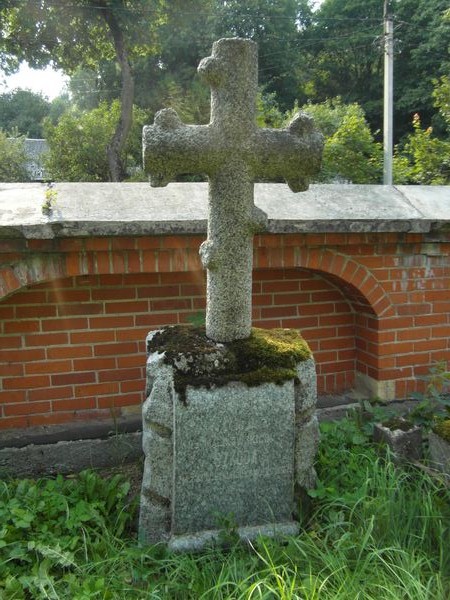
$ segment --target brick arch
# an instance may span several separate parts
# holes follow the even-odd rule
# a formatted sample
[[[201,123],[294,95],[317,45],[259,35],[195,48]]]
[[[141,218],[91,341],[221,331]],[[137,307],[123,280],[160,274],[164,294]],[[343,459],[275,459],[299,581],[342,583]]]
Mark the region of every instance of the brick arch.
[[[113,275],[160,272],[188,272],[203,270],[198,252],[198,247],[204,238],[197,236],[181,237],[165,236],[158,238],[89,238],[54,240],[29,240],[27,251],[20,259],[0,267],[0,299],[6,297],[22,288],[61,278],[85,275]]]
[[[361,264],[349,256],[326,248],[288,247],[272,249],[261,247],[256,249],[255,256],[255,268],[285,268],[296,267],[305,268],[321,274],[343,290],[354,305],[359,305],[378,318],[384,318],[394,316],[395,312],[388,294],[384,288],[365,265]]]
[[[58,256],[52,255],[36,255],[31,257],[26,257],[22,260],[16,262],[9,266],[4,266],[0,268],[0,299],[4,298],[28,286],[32,286],[49,280],[62,278],[67,276],[64,259]]]
[[[353,356],[354,366],[347,370],[345,382],[363,389],[373,381],[391,376],[393,361],[386,343],[391,340],[384,330],[397,315],[390,297],[385,288],[371,272],[367,266],[347,254],[327,248],[319,248],[292,244],[281,248],[260,246],[256,252],[256,264],[258,268],[287,269],[299,269],[321,278],[342,295],[343,299],[348,303],[348,317],[352,322],[351,341],[347,338],[347,346],[340,351],[350,354],[353,347]],[[327,353],[322,353],[323,348],[330,349],[332,340],[315,342],[315,336],[320,336],[321,308],[320,302],[316,307],[319,315],[319,329],[308,339],[311,331],[303,330],[302,319],[298,319],[298,325],[311,345],[318,360],[318,374],[326,383],[321,387],[325,391],[331,391],[333,384],[329,385],[326,380],[338,381],[337,376],[326,372],[335,359],[326,358],[329,362],[325,365],[320,364],[321,360],[325,360]],[[382,392],[374,388],[373,395],[382,395]],[[306,309],[303,305],[298,307],[299,314]],[[282,325],[289,327],[288,320],[283,320]],[[331,316],[326,316],[327,322],[332,322]],[[343,340],[336,340],[337,347]],[[335,385],[336,390],[344,387]],[[311,307],[306,307],[309,313]],[[294,321],[292,327],[297,325]]]
[[[341,287],[353,303],[360,304],[379,318],[393,316],[394,312],[390,298],[383,287],[372,274],[368,268],[348,256],[328,250],[313,250],[307,250],[304,267],[321,273]]]
[[[62,240],[62,244],[45,253],[29,254],[12,264],[0,268],[0,298],[8,296],[21,288],[59,278],[83,275],[136,273],[147,272],[181,272],[203,270],[197,250],[201,239],[196,236],[184,242],[173,243],[175,238],[168,236],[157,245],[146,238],[112,240],[107,238],[90,240],[77,239],[73,240]],[[346,255],[325,248],[297,248],[255,249],[255,268],[262,267],[277,268],[302,267],[324,275],[344,290],[349,298],[354,304],[362,306],[379,318],[391,317],[395,314],[388,294],[367,267]],[[35,242],[51,243],[53,240],[35,240]],[[263,260],[260,251],[264,251]]]

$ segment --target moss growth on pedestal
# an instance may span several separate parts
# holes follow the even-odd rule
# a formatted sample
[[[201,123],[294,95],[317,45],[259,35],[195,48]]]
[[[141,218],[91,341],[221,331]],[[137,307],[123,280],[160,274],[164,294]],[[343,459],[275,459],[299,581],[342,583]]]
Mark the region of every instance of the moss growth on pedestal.
[[[297,331],[288,329],[277,329],[269,330],[253,328],[249,338],[226,343],[218,343],[206,338],[205,327],[176,326],[165,329],[155,334],[148,344],[148,352],[165,353],[165,362],[173,366],[175,388],[182,401],[186,400],[186,386],[210,388],[214,386],[223,386],[231,382],[242,382],[249,386],[256,386],[262,383],[273,382],[280,385],[291,379],[296,379],[296,365],[312,356],[309,347]]]

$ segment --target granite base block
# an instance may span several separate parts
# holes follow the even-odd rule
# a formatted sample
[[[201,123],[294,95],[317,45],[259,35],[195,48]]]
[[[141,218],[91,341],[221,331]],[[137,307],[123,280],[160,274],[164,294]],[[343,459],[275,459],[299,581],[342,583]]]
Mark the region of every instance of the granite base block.
[[[298,533],[298,524],[296,520],[299,488],[313,487],[315,480],[314,462],[318,441],[318,424],[314,414],[316,394],[314,360],[307,360],[301,370],[301,377],[279,383],[267,382],[252,386],[236,381],[208,388],[188,385],[181,398],[175,387],[175,366],[165,364],[160,355],[150,355],[148,361],[148,397],[143,408],[143,448],[146,456],[142,489],[139,534],[142,544],[165,542],[174,550],[194,550],[219,540],[228,527],[243,539],[253,539],[259,535],[284,535]]]

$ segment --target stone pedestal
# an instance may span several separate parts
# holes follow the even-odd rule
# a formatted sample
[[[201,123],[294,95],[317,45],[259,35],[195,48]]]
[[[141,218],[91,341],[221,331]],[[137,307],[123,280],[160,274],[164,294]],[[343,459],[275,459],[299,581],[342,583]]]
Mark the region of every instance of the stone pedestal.
[[[433,432],[429,432],[429,440],[430,462],[432,467],[450,476],[450,443],[438,435]]]
[[[378,423],[374,424],[373,439],[375,443],[384,443],[389,446],[393,454],[394,461],[400,464],[417,461],[421,459],[422,455],[422,429],[418,426],[409,425],[408,422],[401,418],[396,418],[390,423]]]
[[[295,534],[298,530],[296,516],[300,490],[313,486],[315,481],[314,461],[318,442],[318,423],[315,415],[316,389],[315,364],[301,337],[292,345],[292,335],[280,352],[282,336],[278,331],[275,345],[265,339],[256,359],[240,340],[237,358],[232,344],[220,344],[196,334],[184,349],[178,335],[190,330],[186,328],[171,328],[148,336],[147,399],[143,408],[145,466],[142,491],[139,535],[141,543],[167,542],[172,549],[183,550],[198,549],[218,538],[225,525],[233,527],[242,538],[250,539],[259,535]],[[269,368],[269,350],[275,348],[277,364]],[[247,368],[241,369],[249,351]],[[280,367],[284,351],[286,365]],[[170,331],[175,334],[172,347]]]

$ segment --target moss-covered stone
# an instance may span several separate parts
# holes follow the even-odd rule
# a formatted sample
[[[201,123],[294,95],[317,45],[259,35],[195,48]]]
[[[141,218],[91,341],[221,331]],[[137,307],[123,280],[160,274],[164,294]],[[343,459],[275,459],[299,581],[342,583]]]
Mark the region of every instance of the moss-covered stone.
[[[445,419],[440,421],[435,425],[433,429],[436,434],[444,440],[449,443],[450,443],[450,419]]]
[[[382,425],[392,431],[399,430],[404,432],[409,431],[415,427],[414,423],[409,420],[399,416],[395,416],[388,420],[382,422]]]
[[[182,401],[186,400],[186,386],[201,387],[223,386],[232,381],[238,381],[250,386],[256,386],[262,383],[271,382],[281,384],[290,379],[296,379],[296,364],[311,358],[311,352],[307,344],[296,330],[278,329],[269,330],[253,328],[249,338],[226,343],[217,343],[206,337],[205,328],[181,325],[164,329],[154,335],[148,343],[148,352],[164,353],[165,362],[173,366],[175,387]]]

